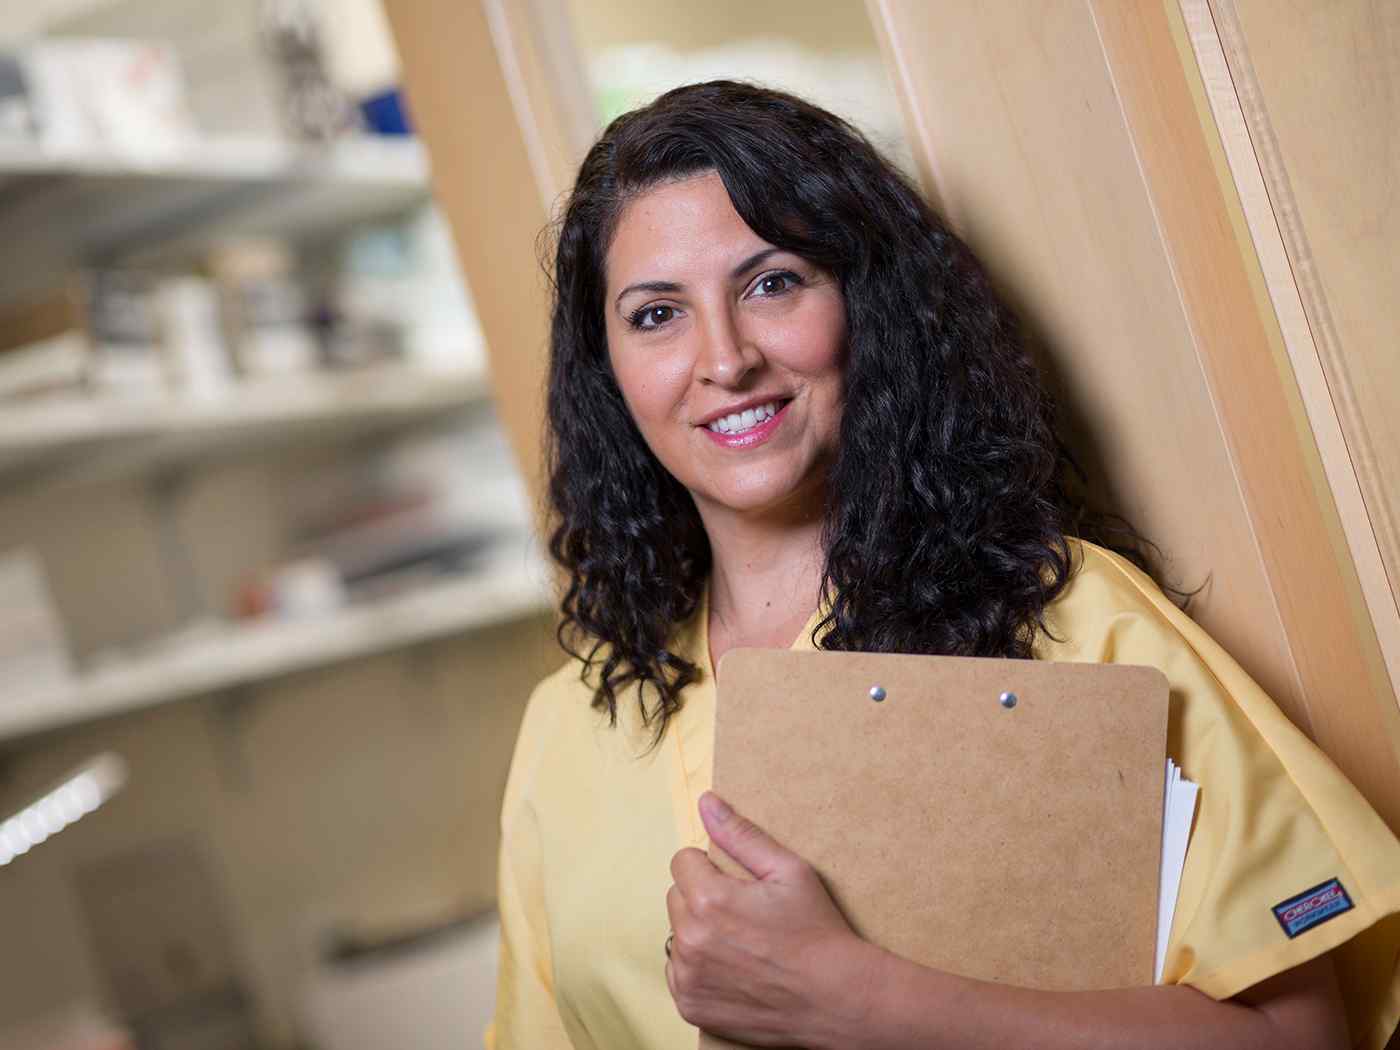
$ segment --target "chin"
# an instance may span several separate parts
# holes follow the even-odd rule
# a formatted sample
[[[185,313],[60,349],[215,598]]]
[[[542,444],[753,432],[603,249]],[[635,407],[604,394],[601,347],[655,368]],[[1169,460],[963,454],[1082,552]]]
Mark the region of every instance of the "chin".
[[[800,499],[804,493],[812,488],[811,480],[794,481],[790,479],[779,480],[770,478],[759,484],[726,486],[705,493],[704,498],[710,503],[737,513],[761,513],[775,510]]]

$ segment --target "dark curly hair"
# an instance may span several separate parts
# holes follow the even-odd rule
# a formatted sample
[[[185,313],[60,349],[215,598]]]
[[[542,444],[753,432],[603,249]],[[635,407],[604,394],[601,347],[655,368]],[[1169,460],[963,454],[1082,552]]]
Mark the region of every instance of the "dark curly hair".
[[[849,347],[838,452],[829,472],[824,507],[822,594],[831,607],[815,634],[824,649],[1028,658],[1046,606],[1064,589],[1072,570],[1066,532],[1086,533],[1092,523],[1070,491],[1077,465],[1056,435],[1053,412],[1012,312],[1000,301],[978,261],[902,175],[849,123],[793,95],[743,83],[717,81],[678,88],[611,122],[584,160],[556,232],[546,446],[554,525],[549,551],[569,575],[557,637],[595,690],[593,703],[616,724],[618,692],[636,682],[644,725],[655,719],[655,744],[699,669],[667,647],[677,625],[695,613],[711,563],[709,543],[690,494],[655,458],[631,418],[611,370],[604,321],[605,256],[625,205],[660,183],[712,171],[721,178],[736,211],[758,236],[829,271],[844,294]]]

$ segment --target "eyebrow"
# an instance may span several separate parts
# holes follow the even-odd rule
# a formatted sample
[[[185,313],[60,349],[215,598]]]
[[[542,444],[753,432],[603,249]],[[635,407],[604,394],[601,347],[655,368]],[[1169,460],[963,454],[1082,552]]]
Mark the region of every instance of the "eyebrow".
[[[639,291],[664,293],[680,291],[684,285],[668,281],[646,281],[632,284],[621,290],[615,300],[615,305],[619,304],[624,297],[633,292]],[[783,249],[776,247],[770,247],[758,251],[741,262],[730,273],[731,279],[737,279]]]

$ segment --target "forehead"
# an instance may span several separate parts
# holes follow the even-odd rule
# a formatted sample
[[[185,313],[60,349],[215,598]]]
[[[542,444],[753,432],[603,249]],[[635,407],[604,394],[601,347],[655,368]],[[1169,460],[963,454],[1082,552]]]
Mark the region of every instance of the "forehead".
[[[711,269],[727,270],[736,256],[749,254],[768,245],[737,214],[718,174],[709,172],[679,181],[664,183],[647,191],[629,203],[622,212],[606,258],[607,282],[610,289],[643,280],[681,280],[686,273],[697,275]]]

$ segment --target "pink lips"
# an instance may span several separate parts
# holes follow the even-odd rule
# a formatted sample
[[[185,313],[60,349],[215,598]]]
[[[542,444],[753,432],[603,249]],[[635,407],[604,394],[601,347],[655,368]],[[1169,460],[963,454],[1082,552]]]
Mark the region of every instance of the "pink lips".
[[[737,449],[754,447],[768,440],[783,420],[787,409],[792,401],[788,401],[771,417],[751,429],[735,434],[726,434],[715,432],[706,427],[700,427],[705,435],[721,447]]]

